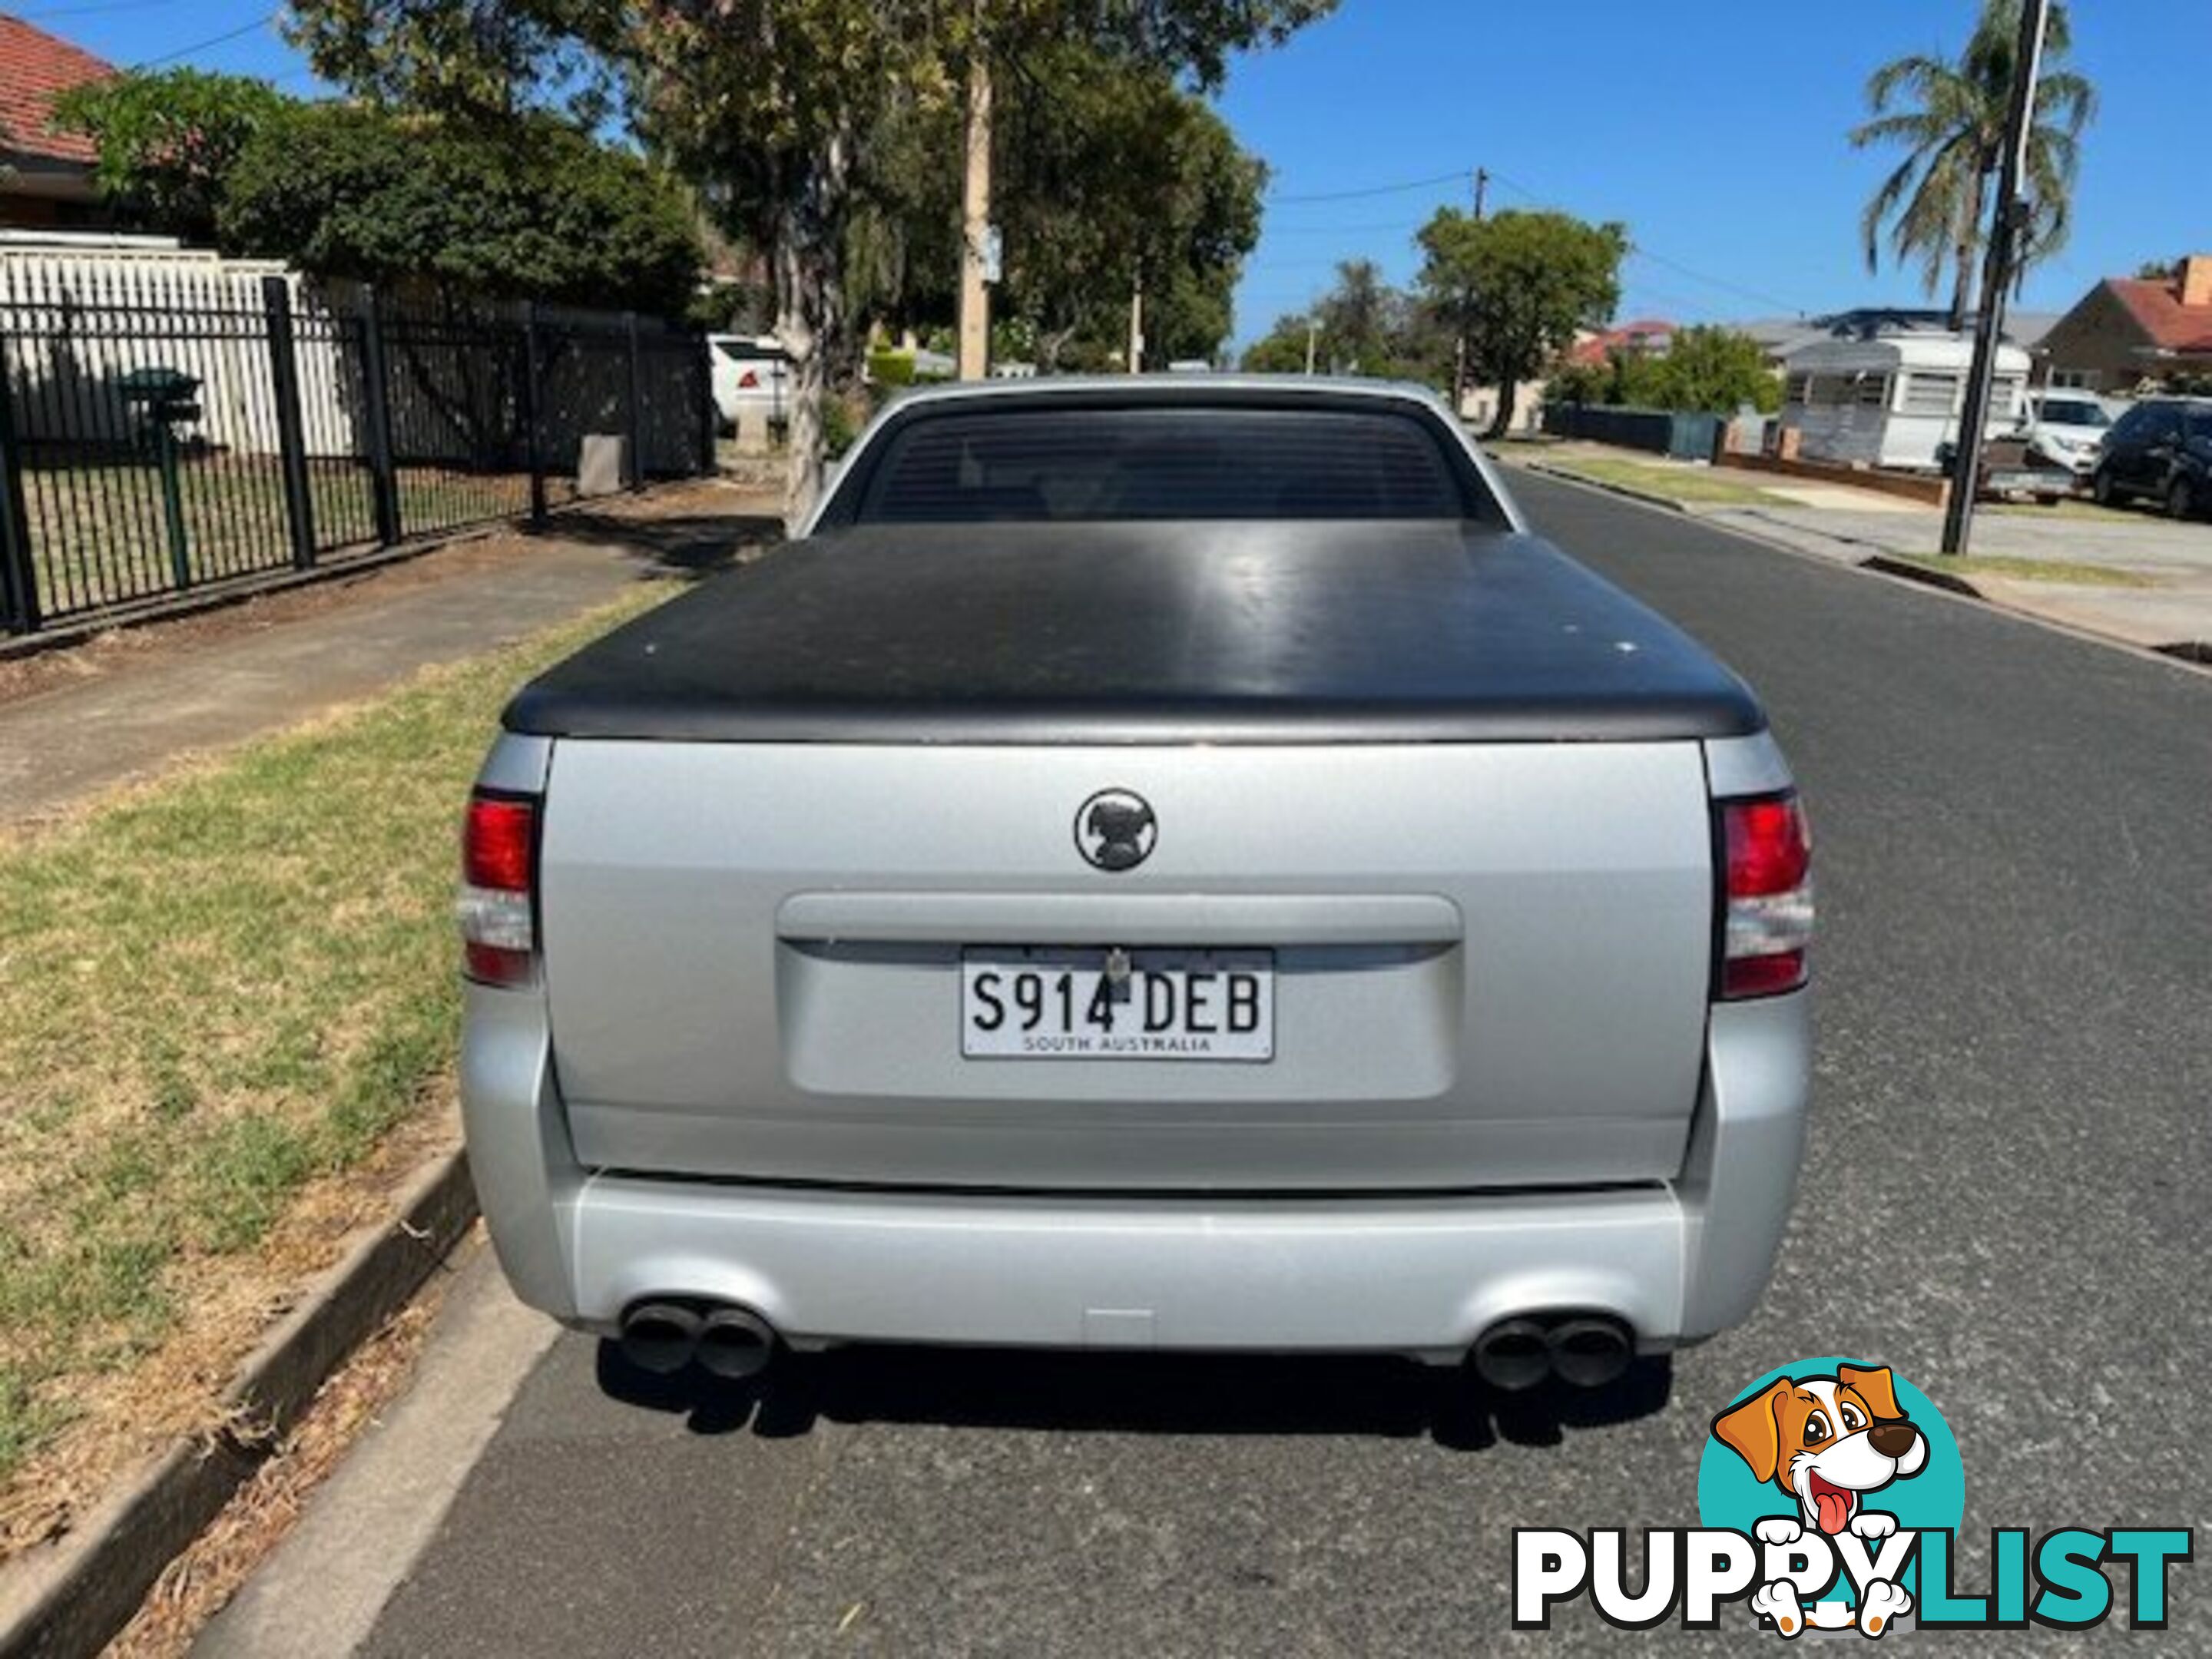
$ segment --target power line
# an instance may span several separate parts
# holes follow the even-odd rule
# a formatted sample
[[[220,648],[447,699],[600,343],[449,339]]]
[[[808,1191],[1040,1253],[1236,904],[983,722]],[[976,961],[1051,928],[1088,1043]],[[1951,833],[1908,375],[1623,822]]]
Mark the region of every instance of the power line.
[[[1644,258],[1708,286],[1801,316],[1807,314],[1805,308],[1763,291],[1705,273],[1656,252],[1640,244],[1632,244],[1630,251],[1632,255]]]
[[[1421,227],[1425,221],[1394,221],[1354,224],[1302,225],[1265,228],[1263,234],[1267,236],[1326,235],[1343,235],[1403,232],[1409,234]]]
[[[1456,169],[1450,173],[1401,183],[1344,191],[1288,195],[1274,194],[1266,198],[1269,203],[1281,204],[1331,202],[1365,198],[1425,189],[1449,183],[1456,183],[1468,176],[1467,169]]]
[[[23,11],[12,11],[4,15],[22,21],[28,21],[125,11],[148,9],[158,6],[175,3],[177,0],[96,0],[95,3],[64,6]]]
[[[1698,283],[1800,316],[1808,314],[1807,309],[1771,294],[1703,271],[1636,242],[1632,242],[1629,252]],[[1491,179],[1504,185],[1535,205],[1545,205],[1545,199],[1520,181],[1493,168],[1487,169]]]
[[[280,11],[273,11],[224,33],[134,64],[132,69],[141,71],[161,66],[249,34],[275,21],[280,15]]]

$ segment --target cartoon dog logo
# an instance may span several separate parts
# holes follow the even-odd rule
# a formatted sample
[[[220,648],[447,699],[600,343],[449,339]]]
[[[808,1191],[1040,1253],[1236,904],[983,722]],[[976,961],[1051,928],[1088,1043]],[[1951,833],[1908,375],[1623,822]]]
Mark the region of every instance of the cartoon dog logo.
[[[1158,823],[1152,807],[1142,797],[1124,790],[1104,790],[1089,798],[1078,813],[1076,842],[1084,857],[1095,866],[1109,872],[1125,871],[1142,863],[1149,855],[1158,837]]]
[[[1761,1482],[1772,1484],[1793,1500],[1798,1517],[1769,1516],[1757,1522],[1760,1541],[1782,1546],[1795,1542],[1808,1529],[1878,1541],[1896,1530],[1895,1516],[1866,1509],[1864,1497],[1921,1472],[1928,1458],[1928,1440],[1899,1407],[1891,1370],[1839,1364],[1833,1376],[1780,1377],[1760,1392],[1716,1416],[1711,1433],[1742,1459]],[[1876,1635],[1913,1605],[1909,1592],[1885,1579],[1865,1587],[1855,1619],[1863,1634]],[[1795,1636],[1807,1621],[1792,1583],[1782,1580],[1763,1585],[1752,1595],[1750,1606],[1785,1636]]]

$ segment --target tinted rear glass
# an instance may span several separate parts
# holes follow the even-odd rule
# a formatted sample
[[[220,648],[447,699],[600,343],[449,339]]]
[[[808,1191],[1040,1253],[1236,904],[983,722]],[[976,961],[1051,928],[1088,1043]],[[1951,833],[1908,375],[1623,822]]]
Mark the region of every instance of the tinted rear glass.
[[[1261,519],[1324,520],[1447,519],[1490,515],[1488,501],[1462,456],[1449,455],[1431,422],[1397,411],[1211,406],[1163,408],[1007,408],[919,414],[887,433],[864,481],[855,517],[866,523]]]
[[[2042,403],[2039,411],[2041,419],[2051,423],[2098,427],[2109,425],[2109,417],[2100,406],[2087,400],[2050,398]]]

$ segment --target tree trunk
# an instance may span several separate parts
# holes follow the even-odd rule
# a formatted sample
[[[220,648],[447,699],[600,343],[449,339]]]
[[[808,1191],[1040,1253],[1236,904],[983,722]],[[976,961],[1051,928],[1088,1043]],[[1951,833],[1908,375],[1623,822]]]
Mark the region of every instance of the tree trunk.
[[[1965,331],[1975,301],[1976,273],[1983,237],[1986,173],[1977,172],[1972,182],[1966,212],[1957,229],[1954,247],[1954,283],[1948,325],[1954,332]]]
[[[1486,438],[1494,440],[1505,436],[1510,431],[1516,408],[1517,381],[1514,376],[1509,374],[1501,378],[1498,386],[1498,396],[1496,411],[1485,434]]]
[[[779,162],[769,232],[777,312],[777,334],[792,359],[793,399],[787,441],[789,463],[785,502],[786,531],[795,534],[822,491],[824,472],[825,412],[831,389],[831,373],[846,328],[843,276],[844,233],[849,205],[850,146],[842,132],[832,134],[817,152],[789,155]]]

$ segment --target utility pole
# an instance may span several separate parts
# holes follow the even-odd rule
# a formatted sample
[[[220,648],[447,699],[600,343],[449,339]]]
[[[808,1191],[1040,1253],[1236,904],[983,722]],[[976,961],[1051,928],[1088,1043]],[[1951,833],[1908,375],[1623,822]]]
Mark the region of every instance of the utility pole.
[[[1143,294],[1140,273],[1133,282],[1129,318],[1127,362],[1127,372],[1132,374],[1141,374],[1145,342],[1143,331]]]
[[[1307,337],[1304,368],[1305,374],[1311,377],[1316,371],[1316,354],[1319,327],[1318,322],[1310,319],[1307,327]]]
[[[961,270],[958,313],[957,375],[963,381],[984,380],[988,373],[989,342],[988,245],[991,237],[992,81],[987,52],[980,40],[973,48],[969,66],[966,112]]]
[[[2005,314],[2005,295],[2013,280],[2014,240],[2029,216],[2030,207],[2020,196],[2045,41],[2049,0],[2024,0],[1995,210],[1986,247],[1974,351],[1966,389],[1960,434],[1956,444],[1942,544],[1946,555],[1963,555],[1967,552],[1997,352]]]
[[[1489,177],[1486,168],[1480,167],[1474,171],[1474,217],[1478,222],[1485,217],[1486,187]]]

